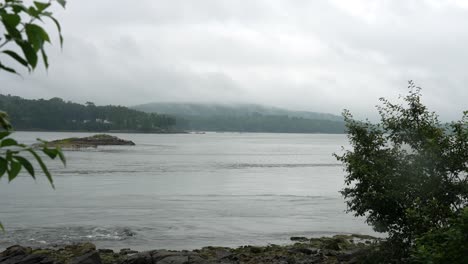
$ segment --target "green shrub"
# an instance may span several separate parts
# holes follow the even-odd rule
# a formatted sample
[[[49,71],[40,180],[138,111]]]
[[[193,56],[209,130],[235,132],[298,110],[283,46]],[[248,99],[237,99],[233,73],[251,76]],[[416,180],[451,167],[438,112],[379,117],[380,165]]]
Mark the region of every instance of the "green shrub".
[[[384,105],[378,108],[382,119],[378,124],[356,121],[349,112],[345,111],[344,115],[348,130],[348,137],[352,147],[341,155],[335,155],[345,166],[345,188],[341,191],[346,200],[349,212],[353,212],[356,216],[364,216],[376,231],[388,233],[393,253],[402,261],[407,258],[416,238],[433,230],[443,230],[450,226],[450,219],[456,218],[468,202],[468,111],[465,112],[461,120],[447,125],[441,123],[435,113],[429,111],[421,102],[420,89],[410,82],[408,95],[403,98],[405,104],[394,104],[385,99],[381,99]]]
[[[431,230],[420,237],[416,239],[413,253],[412,254],[412,259],[414,263],[454,263],[468,263],[468,207],[465,207],[459,217],[451,220],[450,226],[444,228]]]

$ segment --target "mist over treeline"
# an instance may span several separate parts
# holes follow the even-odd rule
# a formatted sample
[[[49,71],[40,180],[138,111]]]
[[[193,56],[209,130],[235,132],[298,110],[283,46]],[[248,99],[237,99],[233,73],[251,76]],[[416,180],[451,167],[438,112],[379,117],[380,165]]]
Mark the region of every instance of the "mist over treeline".
[[[10,116],[13,124],[17,130],[73,131],[98,131],[131,132],[165,133],[195,131],[238,132],[306,133],[344,133],[345,127],[341,117],[331,114],[300,111],[292,111],[279,108],[248,104],[236,104],[232,105],[176,103],[171,104],[155,103],[131,107],[110,105],[104,106],[98,106],[91,102],[80,104],[58,98],[32,100],[10,95],[0,95],[0,108],[5,110]]]
[[[211,131],[255,132],[294,133],[344,133],[345,129],[344,123],[342,117],[326,113],[287,110],[282,108],[252,104],[231,103],[227,104],[217,103],[149,103],[132,107],[149,113],[159,113],[168,114],[176,117],[176,128],[182,130]]]

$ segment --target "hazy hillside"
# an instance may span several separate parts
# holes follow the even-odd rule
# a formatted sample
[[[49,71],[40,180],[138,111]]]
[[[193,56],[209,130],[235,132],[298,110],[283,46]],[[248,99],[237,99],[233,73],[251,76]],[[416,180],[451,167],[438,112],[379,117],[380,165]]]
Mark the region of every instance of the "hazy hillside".
[[[344,123],[341,117],[330,114],[289,110],[252,104],[211,104],[189,103],[150,103],[148,104],[133,106],[134,109],[150,113],[156,112],[173,116],[176,118],[176,128],[182,130],[209,131],[259,132],[296,133],[343,133],[345,129]]]
[[[323,120],[342,121],[342,116],[325,113],[302,111],[293,111],[280,108],[253,104],[220,104],[198,103],[163,103],[157,102],[155,103],[151,103],[133,106],[134,109],[146,112],[152,112],[171,115],[192,116],[243,116],[255,114],[266,115],[283,116],[296,117],[319,120]]]

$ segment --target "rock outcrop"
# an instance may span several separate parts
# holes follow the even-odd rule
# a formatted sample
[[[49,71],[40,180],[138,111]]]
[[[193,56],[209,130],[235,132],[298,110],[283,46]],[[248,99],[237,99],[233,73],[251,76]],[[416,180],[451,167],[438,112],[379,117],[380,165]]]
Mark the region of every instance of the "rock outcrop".
[[[51,141],[47,142],[47,146],[52,147],[59,146],[65,148],[78,148],[95,147],[99,146],[120,145],[127,145],[132,146],[136,144],[131,141],[121,139],[117,137],[105,134],[98,134],[96,135],[87,137],[79,138],[69,138]]]

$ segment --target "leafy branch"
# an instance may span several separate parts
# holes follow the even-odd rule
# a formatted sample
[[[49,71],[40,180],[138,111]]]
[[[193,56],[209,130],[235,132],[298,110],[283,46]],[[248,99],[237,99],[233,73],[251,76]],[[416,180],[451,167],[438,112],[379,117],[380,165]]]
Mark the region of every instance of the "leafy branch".
[[[9,57],[14,61],[27,68],[30,73],[38,66],[39,52],[46,69],[49,67],[48,58],[44,47],[46,43],[51,43],[49,35],[45,29],[39,23],[44,23],[45,18],[52,20],[56,25],[60,40],[60,45],[63,46],[63,38],[60,25],[49,9],[55,1],[65,9],[66,0],[50,0],[46,2],[35,1],[29,6],[24,5],[23,0],[0,0],[0,29],[4,32],[0,36],[0,73],[4,71],[9,73],[18,74],[15,68],[2,62],[3,57]],[[59,158],[65,166],[66,162],[64,155],[59,147],[51,148],[47,148],[47,142],[40,140],[38,145],[28,146],[21,143],[10,137],[13,131],[13,127],[9,121],[7,113],[0,111],[0,178],[7,174],[9,182],[15,179],[23,169],[35,180],[36,176],[33,163],[37,163],[42,171],[45,175],[53,188],[55,188],[51,174],[44,161],[40,153],[52,159]],[[13,49],[3,49],[10,43]],[[0,229],[3,230],[3,226],[0,222]],[[20,54],[16,51],[21,50]]]
[[[55,159],[58,157],[63,164],[66,165],[66,159],[60,147],[49,148],[46,141],[38,139],[39,144],[30,146],[19,143],[13,138],[9,137],[12,133],[12,127],[5,112],[0,112],[0,126],[2,130],[0,133],[0,180],[4,175],[8,175],[8,181],[10,182],[16,178],[22,170],[24,168],[29,175],[34,179],[36,179],[36,175],[34,166],[24,154],[28,155],[32,155],[53,188],[55,189],[51,173],[44,162],[43,159],[39,153],[42,152],[43,154],[51,159]],[[3,226],[0,222],[0,229],[3,230]]]
[[[0,39],[0,55],[8,56],[18,63],[27,68],[29,72],[35,69],[38,64],[38,54],[40,53],[46,70],[49,66],[47,54],[44,47],[46,42],[51,43],[50,38],[46,30],[36,22],[40,22],[44,23],[44,18],[50,19],[56,25],[60,40],[60,45],[63,46],[63,38],[60,24],[49,10],[53,2],[56,2],[65,8],[66,0],[50,0],[47,2],[34,1],[32,6],[25,6],[22,0],[5,0],[4,3],[0,3],[0,21],[6,31]],[[10,66],[5,64],[0,59],[0,70],[6,71],[11,73],[18,74],[16,70]],[[8,43],[13,43],[17,45],[23,54],[19,54],[15,51],[10,49],[2,50]],[[30,18],[28,22],[21,22],[24,15]]]

